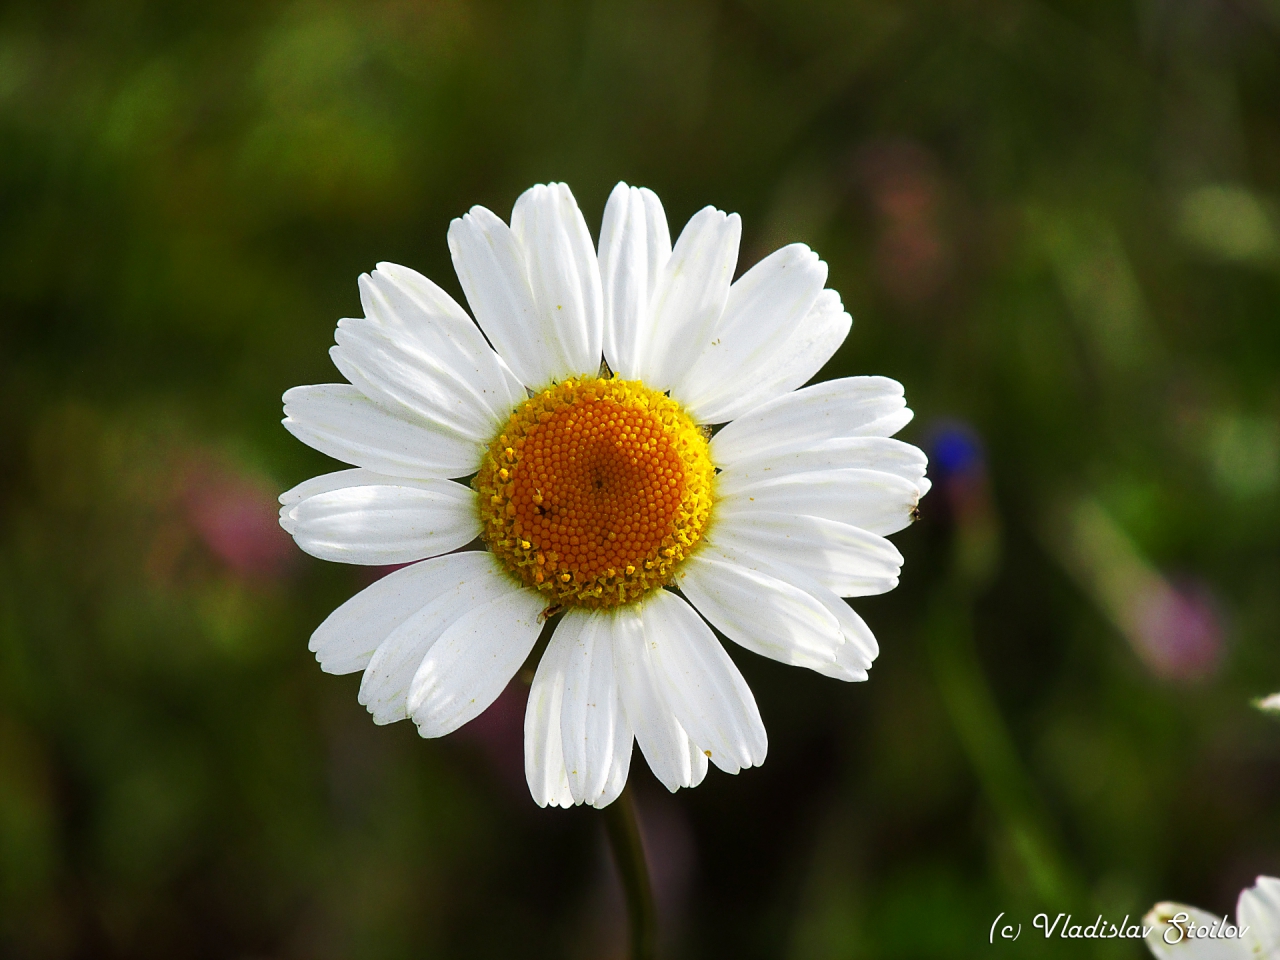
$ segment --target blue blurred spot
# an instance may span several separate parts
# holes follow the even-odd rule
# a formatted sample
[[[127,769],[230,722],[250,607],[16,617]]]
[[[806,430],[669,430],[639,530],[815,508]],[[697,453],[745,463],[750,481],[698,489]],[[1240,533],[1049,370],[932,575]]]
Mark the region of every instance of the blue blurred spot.
[[[983,471],[984,457],[981,443],[975,431],[966,424],[955,422],[937,424],[931,431],[927,443],[931,464],[931,472],[943,477],[967,474]]]

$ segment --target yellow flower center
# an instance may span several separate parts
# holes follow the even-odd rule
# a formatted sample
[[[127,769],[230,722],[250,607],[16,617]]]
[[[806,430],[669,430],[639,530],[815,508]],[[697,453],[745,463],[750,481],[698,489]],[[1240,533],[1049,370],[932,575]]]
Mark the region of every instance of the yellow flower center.
[[[706,436],[675,401],[637,381],[587,378],[559,382],[519,405],[492,444],[472,485],[478,490],[483,537],[493,552],[526,584],[547,594],[550,606],[610,607],[633,602],[672,579],[673,571],[703,535],[711,509],[714,472]]]

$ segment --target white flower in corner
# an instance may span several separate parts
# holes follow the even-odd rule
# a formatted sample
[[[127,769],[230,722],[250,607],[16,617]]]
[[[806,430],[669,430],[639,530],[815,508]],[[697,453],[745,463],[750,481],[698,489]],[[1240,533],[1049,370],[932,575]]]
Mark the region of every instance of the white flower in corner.
[[[1258,709],[1268,713],[1280,714],[1280,693],[1276,693],[1256,700],[1255,705]]]
[[[738,254],[740,219],[708,206],[692,218],[672,247],[662,204],[652,192],[619,184],[608,199],[597,251],[570,189],[556,183],[527,190],[515,203],[510,227],[483,206],[452,222],[447,239],[474,319],[433,282],[405,267],[385,263],[359,281],[364,318],[340,320],[331,357],[347,383],[297,387],[285,393],[285,425],[298,439],[356,468],[316,477],[282,495],[281,521],[303,550],[326,560],[368,565],[412,564],[377,581],[330,614],[309,644],[328,673],[364,672],[359,697],[379,724],[411,717],[424,737],[447,735],[488,708],[530,655],[546,618],[563,612],[536,670],[524,722],[528,786],[539,805],[609,804],[625,785],[635,740],[658,778],[671,790],[700,783],[710,762],[730,774],[763,762],[768,740],[753,696],[708,623],[748,650],[844,680],[864,680],[878,650],[870,630],[842,599],[893,590],[903,558],[885,536],[906,527],[929,484],[921,450],[889,438],[912,418],[899,383],[880,377],[851,377],[802,388],[842,343],[852,323],[816,254],[800,243],[779,249],[731,283]]]
[[[1260,875],[1255,886],[1245,889],[1240,895],[1234,920],[1229,916],[1222,918],[1194,907],[1168,902],[1158,904],[1144,917],[1144,925],[1150,928],[1146,941],[1152,953],[1161,960],[1280,960],[1280,879]]]

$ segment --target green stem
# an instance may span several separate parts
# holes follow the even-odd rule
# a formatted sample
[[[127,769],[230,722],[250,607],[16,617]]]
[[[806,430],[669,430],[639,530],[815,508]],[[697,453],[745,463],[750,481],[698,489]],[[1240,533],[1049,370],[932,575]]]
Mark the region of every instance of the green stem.
[[[647,864],[641,840],[632,793],[629,784],[616,800],[604,810],[606,828],[613,853],[621,877],[630,925],[631,960],[653,960],[656,956],[657,932],[656,913]]]
[[[978,658],[974,642],[971,598],[953,585],[942,589],[934,598],[926,622],[928,645],[942,697],[962,746],[990,803],[999,815],[1039,897],[1050,903],[1081,902],[1081,890],[1059,849],[1048,816],[1031,781],[1020,760],[1012,736],[1002,716]]]

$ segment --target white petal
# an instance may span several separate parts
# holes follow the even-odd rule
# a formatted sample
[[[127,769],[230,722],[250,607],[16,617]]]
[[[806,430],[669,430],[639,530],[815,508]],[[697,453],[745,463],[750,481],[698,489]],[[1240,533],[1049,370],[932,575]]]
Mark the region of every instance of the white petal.
[[[903,408],[883,415],[872,422],[857,429],[855,436],[876,437],[892,437],[910,422],[915,415],[910,408]]]
[[[467,576],[471,564],[480,562],[471,557],[488,557],[487,553],[453,555],[420,562],[388,574],[352,597],[332,612],[312,634],[309,646],[325,672],[339,674],[354,672],[365,668],[381,642],[414,613]]]
[[[718,417],[732,420],[767,402],[789,393],[802,386],[818,373],[845,340],[852,325],[852,319],[845,310],[837,292],[829,289],[820,294],[808,313],[774,355],[770,368],[760,372],[752,382],[742,382],[735,404],[717,412]]]
[[[734,517],[736,523],[751,523],[750,517],[757,511],[821,517],[858,527],[883,536],[899,531],[910,524],[919,499],[917,485],[897,476],[872,470],[841,469],[789,475],[761,482],[742,492],[723,496],[718,504],[719,518]]]
[[[563,367],[570,374],[596,375],[602,354],[603,309],[600,276],[596,254],[586,223],[568,186],[562,182],[531,187],[518,198],[512,213],[511,228],[522,248],[534,303],[542,322],[554,329]]]
[[[418,369],[404,342],[393,341],[374,325],[361,320],[341,320],[336,335],[338,345],[330,348],[330,357],[338,371],[362,393],[393,414],[411,422],[423,422],[478,445],[497,431],[482,428],[478,421],[487,415],[464,392],[451,389],[439,377],[431,378],[426,370]]]
[[[1174,902],[1163,902],[1154,906],[1143,918],[1142,925],[1151,929],[1145,941],[1152,954],[1160,960],[1263,960],[1263,955],[1255,955],[1246,939],[1225,939],[1187,938],[1184,934],[1189,923],[1211,927],[1222,918],[1203,910]],[[1169,922],[1180,915],[1181,934],[1177,926],[1170,927]],[[1169,940],[1177,941],[1170,945]]]
[[[526,396],[522,387],[484,340],[470,318],[427,314],[409,294],[382,273],[359,278],[366,318],[340,320],[336,334],[337,346],[330,351],[335,367],[364,393],[392,410],[400,409],[473,440],[487,442],[517,403]],[[456,338],[467,327],[481,347]]]
[[[800,516],[760,511],[743,511],[719,519],[706,540],[731,553],[743,552],[774,559],[779,563],[799,569],[840,596],[868,596],[882,594],[896,588],[903,557],[891,542],[868,531],[839,522],[811,516]]]
[[[690,738],[687,742],[687,749],[689,753],[691,769],[689,787],[697,787],[704,779],[709,767],[708,752],[698,747]]]
[[[560,725],[563,742],[563,757],[574,802],[596,803],[605,794],[611,772],[619,722],[625,723],[613,663],[612,619],[605,614],[570,610],[557,627],[551,643],[568,649],[561,656],[564,663],[564,691]]]
[[[407,707],[422,737],[444,736],[477,716],[496,699],[530,653],[542,627],[538,617],[547,604],[537,592],[516,584],[503,572],[509,591],[463,614],[431,646],[412,681]]]
[[[532,797],[540,807],[552,806],[569,807],[574,803],[564,761],[561,725],[566,659],[570,649],[568,644],[554,644],[554,637],[539,662],[527,701],[524,726],[524,754],[526,778]]]
[[[484,446],[444,427],[398,415],[379,405],[348,383],[294,387],[284,394],[285,428],[303,442],[336,459],[391,476],[423,478],[463,477],[475,472],[484,454]]]
[[[843,642],[836,652],[835,666],[819,666],[816,670],[826,676],[847,681],[865,681],[868,677],[868,672],[879,652],[879,647],[874,635],[863,619],[856,613],[844,599],[815,581],[807,580],[800,571],[792,573],[779,571],[786,580],[804,591],[824,606],[837,620],[840,626]]]
[[[293,506],[289,512],[294,539],[304,551],[325,560],[368,565],[384,565],[409,562],[458,549],[479,535],[475,491],[449,480],[397,480],[373,485],[352,486],[317,494]]]
[[[846,681],[865,681],[868,677],[868,671],[879,654],[879,648],[875,636],[865,622],[846,601],[799,569],[773,564],[762,564],[760,568],[808,594],[834,616],[839,624],[843,643],[835,650],[835,664],[814,666],[815,671],[829,677]],[[735,559],[745,566],[752,567],[752,559],[744,554]]]
[[[323,493],[352,486],[375,484],[395,483],[397,479],[360,468],[353,468],[312,477],[281,494],[278,499],[281,504],[280,521],[282,527],[292,534],[296,525],[292,516],[293,508],[304,499]]]
[[[778,363],[781,349],[810,311],[822,290],[827,276],[827,266],[806,245],[797,243],[783,247],[761,260],[731,286],[721,318],[691,368],[671,391],[700,423],[723,423],[751,408],[743,405],[743,384],[753,384],[772,373]]]
[[[592,802],[592,806],[601,809],[610,804],[619,796],[625,786],[628,777],[633,752],[634,736],[631,726],[624,709],[620,707],[615,732],[615,740],[612,752],[611,766],[604,790],[598,798]],[[620,687],[618,691],[619,702],[621,705],[621,692]]]
[[[448,233],[448,240],[456,272],[477,321],[494,348],[522,383],[533,388],[544,388],[551,380],[565,377],[575,372],[566,365],[559,338],[553,322],[536,308],[521,245],[508,226],[486,208],[477,205],[464,217],[453,220]]]
[[[426,653],[443,632],[466,611],[506,592],[510,583],[495,567],[492,558],[485,553],[477,551],[436,558],[417,567],[432,565],[434,580],[418,599],[425,604],[388,634],[378,646],[363,675],[358,700],[369,709],[376,724],[386,724],[407,718],[407,698],[412,680]]]
[[[927,457],[918,447],[888,437],[848,437],[826,440],[805,448],[782,453],[774,452],[744,457],[725,467],[718,478],[717,489],[722,494],[741,491],[758,481],[780,476],[828,469],[863,468],[894,474],[921,486],[927,466]]]
[[[638,339],[643,348],[638,365],[638,375],[651,389],[666,390],[680,382],[703,345],[707,344],[724,308],[736,263],[741,231],[740,218],[735,214],[729,215],[708,206],[692,217],[679,237],[662,273],[652,298],[646,322],[642,326]]]
[[[639,359],[648,344],[641,337],[652,331],[648,323],[650,303],[659,278],[671,254],[671,241],[665,214],[659,199],[652,191],[619,183],[612,192],[606,205],[600,233],[599,256],[604,312],[604,354],[612,370],[626,380],[641,377]]]
[[[692,785],[694,772],[688,735],[675,716],[664,695],[664,686],[655,672],[639,606],[627,605],[609,613],[613,621],[614,659],[624,711],[639,746],[656,778],[672,792]]]
[[[882,377],[853,377],[824,382],[798,390],[764,404],[724,427],[710,442],[713,462],[722,467],[747,459],[757,460],[767,455],[777,455],[807,448],[817,443],[840,437],[883,436],[881,425],[904,415],[905,403],[901,384]]]
[[[698,611],[731,640],[756,653],[784,663],[816,669],[835,663],[837,650],[843,642],[838,622],[832,614],[805,592],[767,573],[710,556],[710,550],[705,549],[686,559],[677,576],[678,586]]]
[[[780,553],[760,554],[736,547],[730,551],[719,542],[707,539],[699,551],[700,555],[770,577],[804,593],[811,600],[822,606],[836,621],[839,627],[839,636],[825,636],[834,645],[827,649],[817,647],[810,649],[801,660],[796,649],[773,643],[771,637],[763,647],[753,648],[757,653],[788,663],[801,665],[827,676],[847,681],[866,681],[868,671],[880,650],[871,630],[843,599],[802,568],[783,561]],[[810,636],[810,642],[817,640],[817,636]]]
[[[479,400],[490,408],[499,422],[505,419],[511,408],[527,398],[522,383],[486,341],[478,326],[448,294],[425,276],[400,265],[381,262],[373,275],[392,304],[399,303],[388,284],[410,299],[431,323],[425,330],[417,327],[417,338],[425,348],[450,355],[452,367],[470,387]]]
[[[279,495],[278,502],[287,509],[310,496],[345,487],[364,485],[371,482],[375,483],[384,482],[393,478],[360,468],[351,468],[309,478]]]
[[[1269,960],[1280,957],[1280,879],[1266,876],[1258,876],[1256,885],[1243,891],[1240,896],[1237,907],[1237,920],[1239,925],[1252,927],[1247,935],[1255,946],[1254,955]]]
[[[642,604],[641,611],[650,656],[667,701],[692,742],[704,751],[712,763],[729,774],[764,762],[768,741],[754,698],[733,661],[705,623],[683,599],[660,589]]]

